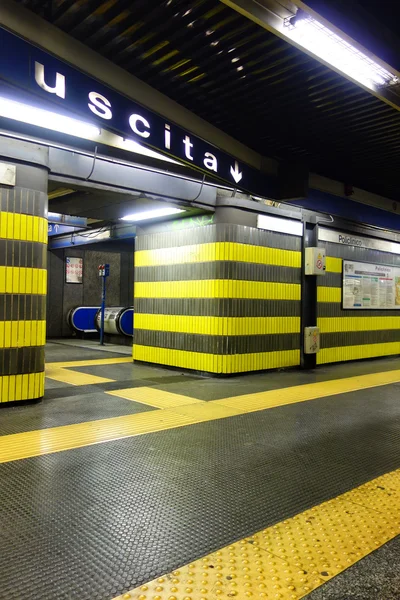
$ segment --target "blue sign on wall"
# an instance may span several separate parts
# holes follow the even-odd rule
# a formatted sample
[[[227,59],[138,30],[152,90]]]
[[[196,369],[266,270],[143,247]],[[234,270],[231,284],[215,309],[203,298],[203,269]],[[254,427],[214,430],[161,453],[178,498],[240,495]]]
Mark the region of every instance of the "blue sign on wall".
[[[57,105],[57,112],[68,116],[79,115],[79,119],[117,133],[127,139],[131,139],[196,168],[214,177],[218,177],[232,186],[262,196],[276,197],[275,178],[262,173],[178,126],[166,119],[142,106],[73,67],[36,47],[4,29],[0,28],[0,47],[7,48],[7,52],[0,53],[0,90],[1,96],[22,99],[19,94],[23,91],[23,102],[46,107]]]
[[[56,235],[60,235],[66,233],[71,233],[78,230],[77,229],[76,227],[69,226],[56,223],[49,223],[48,226],[48,236],[51,237]]]

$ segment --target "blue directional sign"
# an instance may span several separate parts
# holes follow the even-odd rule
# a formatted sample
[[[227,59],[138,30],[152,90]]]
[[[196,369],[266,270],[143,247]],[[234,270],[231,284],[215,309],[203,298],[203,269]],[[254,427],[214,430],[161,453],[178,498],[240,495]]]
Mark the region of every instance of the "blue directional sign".
[[[78,118],[88,124],[96,125],[99,129],[105,129],[158,151],[212,176],[220,179],[232,186],[260,196],[276,197],[275,178],[263,173],[215,147],[203,139],[183,129],[169,120],[153,112],[91,77],[13,34],[0,27],[0,48],[7,48],[7,52],[0,53],[0,117],[10,116],[1,106],[2,99],[14,100],[55,112],[67,116]]]
[[[48,226],[48,236],[50,237],[67,233],[71,233],[75,231],[78,231],[79,229],[75,227],[64,225],[56,223],[49,223]]]

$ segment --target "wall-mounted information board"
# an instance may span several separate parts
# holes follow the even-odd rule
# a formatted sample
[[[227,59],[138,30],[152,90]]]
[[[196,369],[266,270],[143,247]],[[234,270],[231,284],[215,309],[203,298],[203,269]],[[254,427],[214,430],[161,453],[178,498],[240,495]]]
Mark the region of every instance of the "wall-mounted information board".
[[[347,261],[343,261],[343,309],[368,309],[387,310],[400,309],[400,267],[395,267],[366,263]]]
[[[66,257],[65,262],[65,279],[66,283],[83,284],[83,259],[76,257]]]

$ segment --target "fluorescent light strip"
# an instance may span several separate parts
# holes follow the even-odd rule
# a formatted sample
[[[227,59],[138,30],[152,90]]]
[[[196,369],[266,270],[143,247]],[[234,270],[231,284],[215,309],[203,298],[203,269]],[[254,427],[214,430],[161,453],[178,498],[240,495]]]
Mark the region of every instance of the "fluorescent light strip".
[[[21,122],[37,126],[78,137],[92,137],[100,134],[100,129],[94,125],[69,117],[14,101],[6,98],[0,97],[0,116]]]
[[[269,215],[258,215],[257,228],[263,229],[286,234],[298,236],[303,236],[303,225],[301,221],[297,221],[268,216]]]
[[[27,104],[8,99],[0,96],[0,117],[7,118],[28,124],[67,134],[84,139],[88,139],[96,142],[98,141],[106,145],[122,149],[169,163],[178,164],[182,163],[144,146],[133,140],[124,138],[99,127],[83,121],[31,106]]]
[[[135,141],[128,139],[124,139],[121,145],[121,147],[129,151],[137,153],[146,156],[167,162],[175,164],[183,164],[179,162],[159,153],[141,145],[141,144]]]
[[[295,20],[294,25],[289,23],[285,31],[285,35],[301,46],[348,76],[371,89],[381,86],[389,85],[397,82],[396,76],[322,24],[310,16]]]
[[[120,219],[126,221],[134,222],[153,219],[160,217],[167,216],[184,212],[186,212],[182,209],[170,207],[163,208],[152,210],[135,213],[127,215]]]

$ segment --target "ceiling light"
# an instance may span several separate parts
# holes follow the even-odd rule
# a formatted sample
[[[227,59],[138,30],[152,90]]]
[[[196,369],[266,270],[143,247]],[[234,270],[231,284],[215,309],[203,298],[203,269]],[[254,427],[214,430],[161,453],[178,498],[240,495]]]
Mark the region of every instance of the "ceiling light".
[[[239,61],[241,59],[238,57],[236,57],[232,59],[231,62],[234,63]]]
[[[206,32],[206,36],[212,35],[214,32],[213,30],[207,30]]]
[[[156,209],[135,213],[130,214],[125,216],[121,218],[121,220],[134,222],[153,219],[180,213],[185,212],[184,210],[172,207],[164,207],[162,208]]]
[[[218,40],[212,42],[211,43],[210,45],[213,46],[217,46],[219,42]]]
[[[239,66],[238,68],[237,66],[237,71],[242,71],[244,67],[243,66]]]
[[[179,162],[159,153],[148,148],[133,140],[128,139],[124,139],[120,145],[123,149],[156,159],[161,160],[175,164],[183,164]]]
[[[273,217],[266,215],[258,214],[257,226],[258,228],[291,235],[302,236],[303,234],[303,225],[301,221],[298,221]]]
[[[293,41],[324,61],[351,78],[372,89],[376,86],[380,86],[392,84],[396,78],[393,74],[335,33],[307,14],[301,13],[284,22],[287,27],[285,34]]]
[[[21,103],[0,97],[0,116],[33,125],[56,131],[74,136],[83,138],[96,136],[100,134],[100,129],[94,125],[69,117]]]

